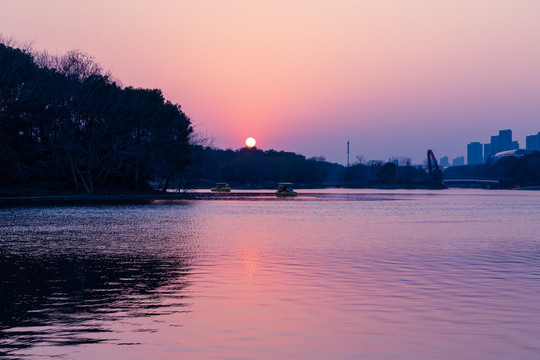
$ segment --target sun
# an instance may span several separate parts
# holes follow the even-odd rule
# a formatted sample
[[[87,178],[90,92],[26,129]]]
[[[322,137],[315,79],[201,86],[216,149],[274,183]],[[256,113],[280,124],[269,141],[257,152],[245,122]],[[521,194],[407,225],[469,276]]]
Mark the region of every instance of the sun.
[[[256,144],[256,140],[252,137],[248,137],[245,142],[246,146],[250,148],[254,147]]]

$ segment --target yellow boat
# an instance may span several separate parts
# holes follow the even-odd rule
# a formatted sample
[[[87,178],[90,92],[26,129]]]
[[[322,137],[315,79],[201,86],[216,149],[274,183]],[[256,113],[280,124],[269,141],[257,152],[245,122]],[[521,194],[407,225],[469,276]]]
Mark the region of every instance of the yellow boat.
[[[230,192],[231,190],[228,183],[217,183],[216,182],[215,187],[211,188],[211,191],[216,192]]]
[[[279,183],[278,186],[276,193],[275,191],[275,196],[280,197],[293,197],[297,196],[297,192],[293,190],[293,184],[291,183]]]

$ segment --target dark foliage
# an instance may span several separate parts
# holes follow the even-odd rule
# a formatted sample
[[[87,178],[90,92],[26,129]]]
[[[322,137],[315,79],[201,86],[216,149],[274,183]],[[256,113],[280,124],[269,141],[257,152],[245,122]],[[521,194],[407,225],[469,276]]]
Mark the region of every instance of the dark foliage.
[[[396,170],[397,166],[393,163],[392,162],[388,162],[380,168],[379,169],[377,175],[378,181],[383,184],[385,184],[394,183],[396,179]]]
[[[540,185],[540,152],[537,151],[522,157],[506,156],[491,164],[455,166],[447,168],[444,173],[444,179],[465,179],[469,178],[478,179],[497,179],[502,181],[507,186],[513,186],[517,185],[522,186]]]
[[[349,167],[345,167],[339,164],[326,162],[324,158],[307,158],[301,155],[289,152],[270,150],[265,151],[255,148],[243,148],[235,151],[231,150],[223,150],[200,146],[194,146],[192,150],[194,165],[188,167],[182,175],[183,183],[177,184],[179,188],[200,187],[207,187],[216,182],[225,181],[229,183],[234,187],[273,187],[280,182],[293,182],[298,187],[342,186],[353,187],[365,187],[394,186],[403,187],[428,186],[426,171],[420,167],[412,166],[409,159],[397,165],[392,162],[387,163],[373,162],[366,164],[356,164]]]
[[[536,151],[531,154],[527,155],[520,158],[508,157],[500,159],[495,165],[505,178],[511,179],[515,185],[525,186],[534,185],[540,185],[540,151]]]
[[[215,149],[208,147],[194,146],[192,152],[194,159],[194,165],[188,168],[183,175],[183,181],[189,181],[189,186],[207,186],[220,181],[226,181],[235,186],[248,187],[274,187],[276,183],[286,181],[306,186],[315,186],[334,185],[338,184],[343,170],[343,166],[326,162],[322,159],[316,158],[307,159],[302,155],[289,152],[270,150],[264,151],[257,148],[243,148],[235,151]],[[187,184],[180,184],[181,188]]]
[[[345,181],[348,186],[359,187],[384,187],[388,186],[399,187],[430,187],[430,183],[425,169],[421,167],[412,165],[409,159],[399,162],[395,160],[385,163],[375,161],[364,164],[363,163],[355,164],[345,169]]]
[[[163,179],[161,188],[166,189],[172,177],[190,163],[189,136],[192,130],[189,118],[183,113],[180,107],[165,100],[160,90],[122,88],[101,72],[100,67],[87,55],[73,51],[62,57],[50,57],[45,54],[33,55],[28,52],[0,43],[0,186],[4,189],[50,187],[91,194],[100,192],[139,191],[149,188],[149,180]]]

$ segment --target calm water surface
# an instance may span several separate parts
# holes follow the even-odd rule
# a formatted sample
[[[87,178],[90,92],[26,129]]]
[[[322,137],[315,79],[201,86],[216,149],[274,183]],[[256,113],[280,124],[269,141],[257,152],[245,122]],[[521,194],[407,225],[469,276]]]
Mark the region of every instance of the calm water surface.
[[[467,190],[422,191],[310,190],[293,199],[275,199],[262,193],[248,196],[174,203],[160,202],[139,206],[29,207],[0,209],[0,357],[34,359],[56,357],[63,359],[522,359],[540,359],[540,192]]]

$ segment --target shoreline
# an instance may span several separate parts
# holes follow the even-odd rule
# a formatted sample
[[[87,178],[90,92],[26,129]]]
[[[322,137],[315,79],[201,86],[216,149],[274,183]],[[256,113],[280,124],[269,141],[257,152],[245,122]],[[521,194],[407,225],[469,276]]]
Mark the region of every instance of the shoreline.
[[[230,199],[242,197],[269,196],[274,196],[274,191],[269,192],[251,193],[242,192],[226,193],[201,193],[193,192],[166,194],[132,194],[128,195],[124,194],[114,195],[68,195],[34,196],[0,197],[0,207],[44,205],[79,205],[83,206],[88,205],[142,205],[149,204],[153,202],[159,202],[163,203],[172,202],[176,203],[180,202],[196,200],[207,200]]]
[[[226,200],[264,198],[274,199],[275,190],[269,189],[256,189],[257,191],[251,192],[250,189],[240,189],[227,193],[205,192],[197,192],[204,189],[192,189],[194,190],[180,193],[156,194],[121,194],[99,195],[61,195],[19,196],[5,197],[7,196],[0,196],[0,208],[23,206],[60,206],[69,205],[73,206],[109,205],[144,205],[154,203],[180,203],[197,200]],[[361,189],[372,190],[430,190],[425,188],[416,188],[416,189],[396,187],[374,188],[349,188],[341,187],[338,189],[346,189],[357,190]],[[540,191],[540,186],[528,186],[515,191]],[[299,189],[299,195],[313,196],[318,193],[308,192],[302,195],[302,189]],[[323,193],[325,189],[320,189]],[[494,189],[490,191],[495,191],[499,189]]]

